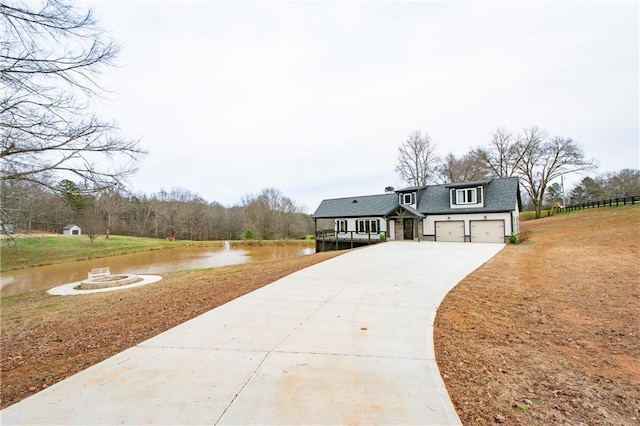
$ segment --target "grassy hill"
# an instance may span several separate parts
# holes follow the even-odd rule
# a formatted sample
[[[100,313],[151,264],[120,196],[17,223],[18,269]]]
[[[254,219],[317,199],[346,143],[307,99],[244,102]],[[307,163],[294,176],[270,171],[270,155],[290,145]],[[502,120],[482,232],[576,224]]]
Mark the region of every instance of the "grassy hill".
[[[499,254],[469,276],[447,295],[439,309],[436,321],[435,336],[437,360],[456,409],[465,425],[492,424],[498,423],[528,425],[571,424],[637,424],[640,417],[640,300],[640,206],[600,208],[561,214],[522,223],[522,231],[530,236],[523,244],[506,246]]]

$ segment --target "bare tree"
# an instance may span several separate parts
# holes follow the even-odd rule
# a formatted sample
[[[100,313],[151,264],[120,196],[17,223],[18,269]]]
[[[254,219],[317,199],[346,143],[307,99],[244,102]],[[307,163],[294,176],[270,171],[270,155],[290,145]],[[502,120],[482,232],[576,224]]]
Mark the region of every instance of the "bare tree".
[[[636,169],[623,169],[616,173],[605,173],[602,177],[604,184],[604,196],[610,198],[614,198],[640,195],[640,170]]]
[[[504,128],[497,128],[492,132],[490,141],[488,147],[480,147],[473,151],[475,155],[482,159],[490,170],[492,175],[496,177],[509,177],[515,175],[522,158],[522,153],[519,149],[517,141],[511,132]]]
[[[264,188],[260,194],[244,196],[242,201],[246,217],[246,227],[254,232],[254,236],[259,239],[280,239],[298,235],[293,235],[297,231],[295,227],[298,217],[302,210],[293,200],[283,194],[279,189],[273,188]]]
[[[399,146],[399,150],[396,168],[395,169],[399,174],[401,179],[409,185],[414,186],[425,186],[430,181],[434,181],[441,161],[436,152],[436,146],[432,141],[428,134],[422,135],[420,131],[416,130],[409,135],[408,139]]]
[[[105,36],[97,24],[91,12],[80,12],[72,5],[60,0],[48,0],[41,2],[1,1],[0,6],[0,140],[1,179],[32,182],[57,192],[59,188],[54,184],[62,179],[84,182],[83,187],[98,190],[122,185],[135,170],[135,166],[145,153],[139,146],[138,141],[118,138],[116,125],[101,120],[89,112],[94,98],[105,93],[95,80],[104,68],[112,65],[120,47]]]
[[[580,146],[570,138],[556,137],[549,139],[544,131],[535,126],[525,129],[517,144],[518,148],[518,157],[522,160],[517,163],[516,170],[520,178],[520,182],[530,197],[534,206],[537,219],[541,214],[541,209],[544,199],[547,186],[555,179],[566,174],[592,169],[598,166],[595,160],[587,160]]]
[[[440,181],[443,183],[464,182],[486,179],[491,173],[484,159],[477,150],[473,150],[459,158],[450,152],[444,159],[441,166],[438,171]]]

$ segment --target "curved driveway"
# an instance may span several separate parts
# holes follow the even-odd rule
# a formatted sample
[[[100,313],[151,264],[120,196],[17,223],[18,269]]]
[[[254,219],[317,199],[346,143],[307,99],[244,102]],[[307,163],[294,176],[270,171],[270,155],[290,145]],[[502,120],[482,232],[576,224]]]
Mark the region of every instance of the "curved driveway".
[[[447,292],[463,278],[503,248],[502,244],[388,242],[353,251],[295,273],[189,321],[108,359],[1,411],[1,424],[411,424],[460,424],[436,365],[432,339],[433,323],[437,307]]]

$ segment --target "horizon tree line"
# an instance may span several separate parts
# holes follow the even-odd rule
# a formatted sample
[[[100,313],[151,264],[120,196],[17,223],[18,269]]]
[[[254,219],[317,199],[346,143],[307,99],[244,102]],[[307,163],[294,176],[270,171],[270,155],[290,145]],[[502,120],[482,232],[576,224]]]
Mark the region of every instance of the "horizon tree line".
[[[428,134],[415,131],[399,146],[396,170],[403,181],[411,186],[422,186],[428,183],[446,183],[470,181],[517,176],[520,180],[520,184],[532,205],[537,219],[540,217],[542,208],[547,199],[547,190],[557,179],[572,173],[585,172],[596,169],[599,165],[595,159],[587,159],[580,145],[569,137],[550,136],[547,131],[537,126],[530,126],[515,134],[502,126],[493,130],[487,144],[472,149],[458,158],[452,152],[441,158],[436,152],[437,147]]]
[[[227,207],[217,202],[208,202],[199,195],[182,188],[163,190],[153,194],[129,194],[116,189],[87,194],[70,181],[64,182],[65,192],[56,193],[29,182],[3,182],[0,201],[2,205],[4,221],[13,225],[16,229],[26,233],[40,231],[59,233],[65,225],[72,223],[80,225],[86,235],[93,239],[99,235],[120,235],[204,241],[210,240],[269,239],[298,239],[314,232],[312,218],[291,199],[275,188],[265,188],[260,193],[245,195],[239,204]]]

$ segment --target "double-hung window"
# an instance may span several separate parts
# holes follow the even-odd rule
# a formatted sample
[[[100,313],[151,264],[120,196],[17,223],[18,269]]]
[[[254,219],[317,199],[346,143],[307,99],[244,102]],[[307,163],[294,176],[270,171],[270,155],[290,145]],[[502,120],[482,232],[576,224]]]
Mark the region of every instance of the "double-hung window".
[[[338,232],[341,233],[346,233],[348,229],[347,222],[347,220],[338,220]]]
[[[379,233],[379,219],[368,219],[364,220],[357,220],[357,233]]]
[[[467,189],[460,189],[456,190],[456,204],[477,204],[477,188],[469,188]]]

